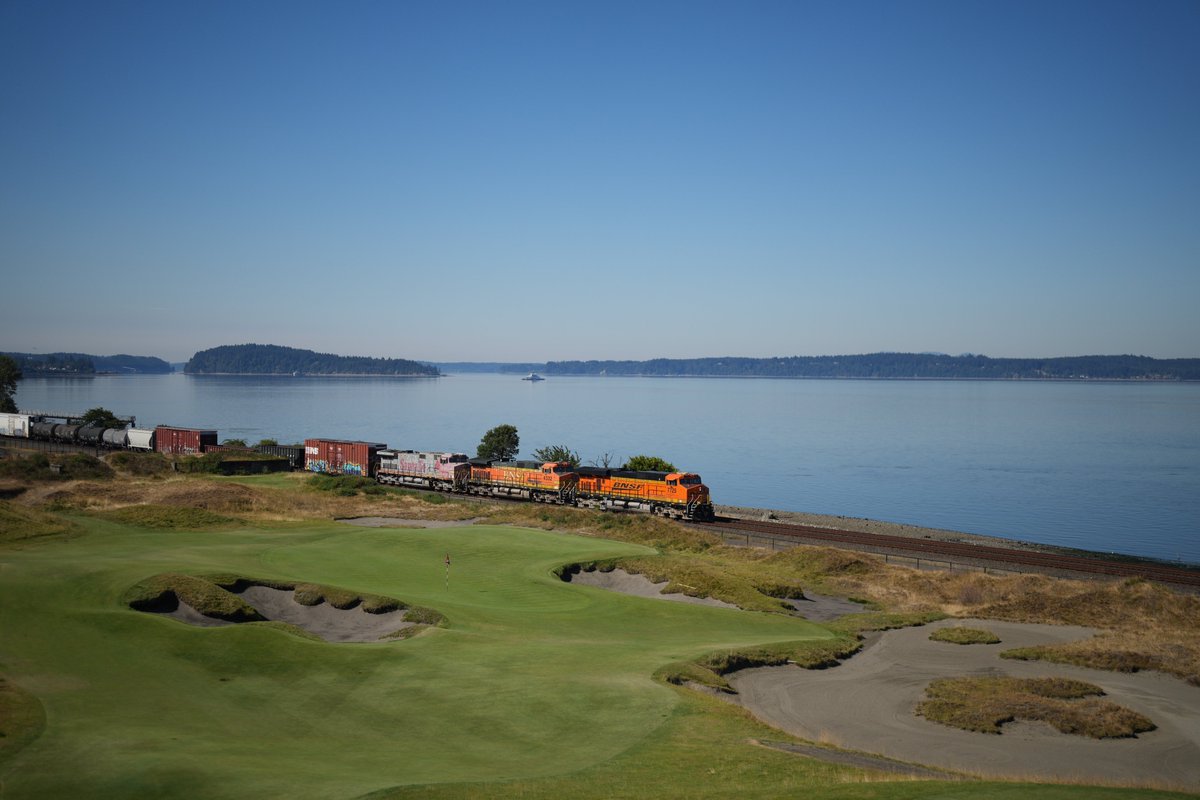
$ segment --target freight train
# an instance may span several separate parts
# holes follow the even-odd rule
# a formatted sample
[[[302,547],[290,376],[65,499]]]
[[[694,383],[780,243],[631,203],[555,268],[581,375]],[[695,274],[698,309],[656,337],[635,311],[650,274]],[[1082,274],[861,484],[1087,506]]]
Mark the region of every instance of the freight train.
[[[639,471],[574,466],[569,463],[480,459],[457,453],[389,449],[385,443],[314,438],[306,439],[303,447],[264,445],[252,449],[289,460],[291,467],[318,473],[367,477],[386,484],[456,493],[508,498],[613,511],[635,511],[688,520],[710,520],[715,518],[709,490],[696,473]],[[44,415],[0,414],[0,435],[101,448],[138,450],[191,455],[235,449],[217,444],[217,431],[161,425],[153,429],[117,428],[82,425],[69,418]]]

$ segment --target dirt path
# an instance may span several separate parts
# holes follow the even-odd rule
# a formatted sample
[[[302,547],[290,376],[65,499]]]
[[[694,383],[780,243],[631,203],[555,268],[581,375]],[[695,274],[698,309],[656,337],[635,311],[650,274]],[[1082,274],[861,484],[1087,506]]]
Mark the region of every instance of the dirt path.
[[[744,670],[729,677],[740,703],[765,722],[803,738],[919,764],[989,776],[1144,783],[1194,790],[1200,789],[1200,689],[1171,676],[1148,672],[1124,674],[1059,665],[999,659],[999,652],[1015,647],[1071,641],[1092,635],[1087,628],[980,621],[950,620],[875,636],[862,652],[839,667],[823,670],[777,667]],[[917,717],[913,711],[927,684],[935,678],[967,675],[1064,676],[1099,685],[1113,702],[1147,715],[1159,728],[1134,739],[1096,740],[1059,733],[1043,723],[1009,723],[1000,736],[959,730]],[[928,641],[933,628],[962,624],[991,630],[1003,640],[1000,644],[965,646]]]

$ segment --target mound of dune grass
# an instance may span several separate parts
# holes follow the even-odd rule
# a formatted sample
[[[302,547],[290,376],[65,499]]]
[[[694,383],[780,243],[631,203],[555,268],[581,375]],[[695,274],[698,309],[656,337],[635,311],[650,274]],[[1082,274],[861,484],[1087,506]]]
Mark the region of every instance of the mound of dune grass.
[[[160,529],[182,529],[193,530],[229,526],[240,522],[235,518],[218,514],[203,508],[149,504],[140,504],[102,512],[98,515],[107,520],[140,527]]]
[[[16,505],[8,501],[0,501],[0,544],[16,542],[67,533],[73,530],[74,526],[70,523],[53,514]]]
[[[144,477],[162,476],[172,472],[172,466],[170,460],[160,453],[148,453],[129,451],[123,451],[111,454],[108,458],[108,463],[120,472],[131,476]]]
[[[43,453],[37,453],[28,456],[0,459],[0,477],[12,478],[30,481],[48,481],[105,479],[113,477],[114,473],[110,467],[98,458],[85,453],[62,453],[50,455]]]
[[[943,679],[932,682],[926,690],[926,699],[917,706],[916,713],[930,720],[966,730],[995,734],[1001,733],[1001,726],[1016,719],[1048,723],[1061,732],[1096,738],[1124,738],[1155,729],[1154,723],[1142,715],[1108,701],[1098,699],[1105,694],[1099,687],[1080,681],[1058,678],[971,677]]]
[[[994,633],[985,630],[958,626],[937,629],[929,635],[929,640],[963,645],[980,644],[995,644],[1001,641]]]
[[[125,600],[128,605],[136,610],[154,612],[173,611],[181,601],[192,607],[205,616],[236,622],[264,621],[264,617],[235,594],[209,580],[179,573],[164,573],[141,581],[126,592]]]

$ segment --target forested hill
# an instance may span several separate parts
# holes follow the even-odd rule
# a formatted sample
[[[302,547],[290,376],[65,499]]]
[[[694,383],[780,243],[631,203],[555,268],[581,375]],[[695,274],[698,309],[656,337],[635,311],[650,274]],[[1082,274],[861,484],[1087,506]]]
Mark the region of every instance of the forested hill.
[[[876,353],[874,354],[811,357],[662,359],[643,361],[559,361],[547,363],[543,372],[549,375],[673,376],[892,379],[993,379],[1092,380],[1200,380],[1200,359],[1158,359],[1130,355],[1047,358],[990,358],[979,355],[952,356],[937,354]]]
[[[318,353],[313,351],[274,345],[245,344],[221,346],[198,352],[185,365],[184,372],[189,374],[310,375],[438,376],[437,368],[406,359],[359,357]]]
[[[103,374],[157,374],[172,372],[170,364],[164,360],[156,357],[124,355],[100,356],[76,353],[31,354],[27,353],[5,353],[16,360],[23,375],[40,377]]]

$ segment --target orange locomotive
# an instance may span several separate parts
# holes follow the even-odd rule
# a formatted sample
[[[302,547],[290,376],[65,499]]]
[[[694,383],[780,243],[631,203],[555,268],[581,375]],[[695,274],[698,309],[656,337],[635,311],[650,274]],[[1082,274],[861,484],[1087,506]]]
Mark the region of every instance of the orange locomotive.
[[[612,510],[635,510],[683,519],[711,520],[715,517],[708,489],[697,474],[619,470],[600,468],[578,467],[574,470],[578,475],[577,505]]]
[[[491,461],[484,459],[472,459],[470,463],[471,471],[466,490],[475,494],[524,498],[538,502],[573,504],[580,477],[568,462],[507,461]]]

